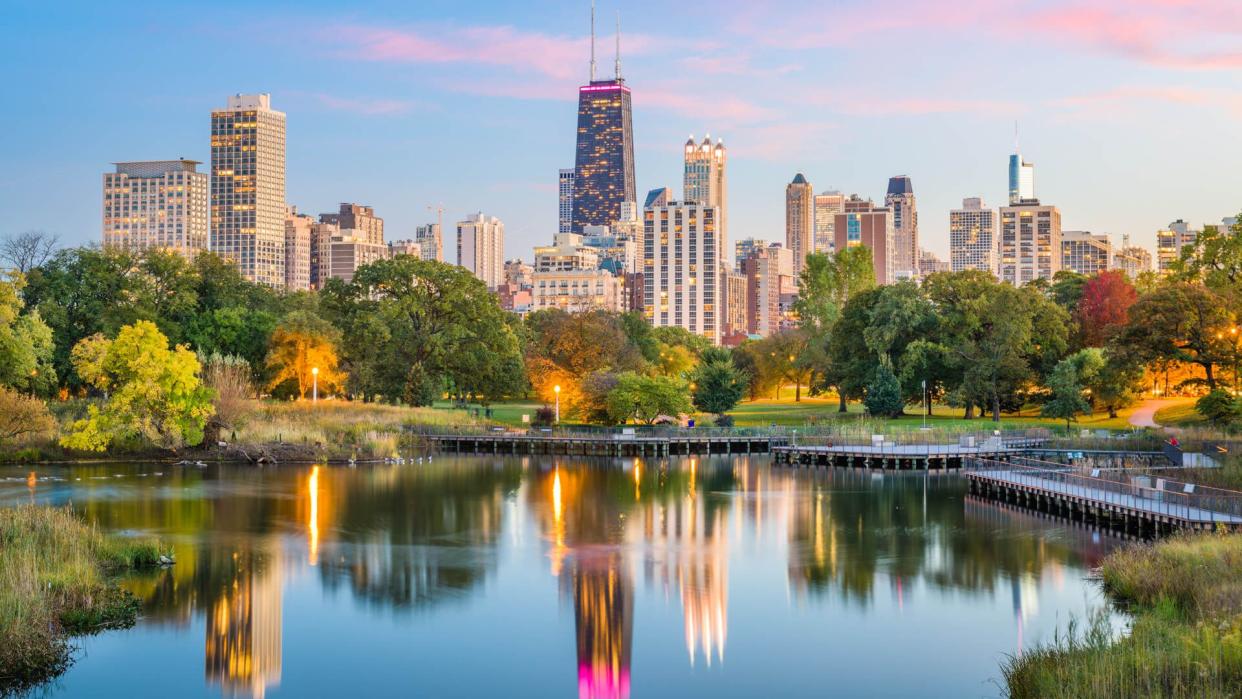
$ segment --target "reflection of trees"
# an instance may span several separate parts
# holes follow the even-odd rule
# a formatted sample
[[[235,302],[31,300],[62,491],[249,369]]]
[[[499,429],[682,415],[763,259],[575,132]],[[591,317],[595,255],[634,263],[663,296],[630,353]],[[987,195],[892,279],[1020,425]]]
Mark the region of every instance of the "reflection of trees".
[[[319,532],[330,527],[322,520],[325,506],[335,515],[330,526],[338,531],[333,542],[325,544],[319,558],[320,573],[326,589],[335,589],[346,582],[357,598],[375,605],[404,609],[416,608],[457,597],[480,582],[497,561],[496,540],[499,535],[505,494],[516,489],[521,481],[521,469],[511,463],[495,468],[462,468],[458,463],[438,463],[409,468],[376,469],[368,472],[331,472],[319,475]],[[324,488],[332,494],[325,499]]]
[[[794,506],[791,520],[789,576],[797,589],[817,593],[833,590],[845,598],[865,603],[871,598],[876,577],[883,573],[897,588],[916,579],[940,588],[993,591],[998,584],[1061,569],[1067,563],[1092,559],[1091,548],[1081,539],[1059,536],[1031,523],[995,519],[967,522],[969,506],[964,511],[965,483],[956,477],[881,474],[841,470],[805,473],[804,490]]]
[[[263,697],[268,686],[279,685],[281,677],[282,649],[282,579],[278,554],[267,561],[250,551],[247,555],[233,557],[233,581],[230,587],[221,591],[207,616],[205,668],[207,680],[212,683],[218,683],[225,694]]]

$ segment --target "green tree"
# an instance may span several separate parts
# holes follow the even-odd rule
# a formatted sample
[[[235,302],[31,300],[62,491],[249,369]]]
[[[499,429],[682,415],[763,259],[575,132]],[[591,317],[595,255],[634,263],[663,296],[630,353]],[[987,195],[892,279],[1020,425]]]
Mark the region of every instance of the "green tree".
[[[692,411],[693,407],[684,384],[676,379],[660,376],[646,376],[629,371],[617,376],[617,386],[607,395],[608,415],[614,422],[623,423],[633,420],[653,425],[660,417],[674,418]]]
[[[867,387],[864,400],[864,404],[869,414],[876,417],[896,417],[902,415],[904,403],[899,383],[890,366],[886,363],[881,363],[876,367],[872,380]]]
[[[807,257],[800,278],[799,296],[794,306],[800,329],[806,337],[806,346],[799,361],[811,371],[807,382],[819,389],[835,383],[829,377],[833,356],[829,350],[833,328],[843,313],[846,303],[857,294],[875,287],[876,283],[871,253],[866,247],[851,247],[831,256],[815,252]],[[844,398],[841,405],[844,410]]]
[[[1234,309],[1242,305],[1242,215],[1230,228],[1209,225],[1197,236],[1195,244],[1182,249],[1180,258],[1174,265],[1174,275],[1178,280],[1202,283],[1215,292],[1229,299]]]
[[[25,392],[48,395],[56,385],[56,373],[52,363],[54,350],[52,331],[43,321],[37,310],[26,310],[22,294],[25,279],[18,273],[12,273],[6,278],[0,273],[0,386],[9,386]]]
[[[1223,298],[1201,284],[1181,282],[1162,285],[1140,297],[1128,312],[1129,323],[1116,334],[1112,345],[1116,351],[1148,364],[1160,361],[1180,362],[1198,365],[1204,373],[1203,382],[1211,391],[1218,387],[1217,366],[1232,357],[1233,345],[1229,330],[1234,324],[1234,316],[1229,311]]]
[[[1225,390],[1216,389],[1201,397],[1195,404],[1196,411],[1213,423],[1219,425],[1227,424],[1237,419],[1242,413],[1242,404],[1235,397]]]
[[[717,356],[700,364],[692,375],[692,398],[695,408],[702,412],[722,415],[733,409],[743,397],[747,382],[742,374],[728,357],[722,358]]]
[[[600,372],[615,374],[626,371],[644,371],[648,365],[638,344],[633,341],[626,327],[628,317],[600,310],[571,314],[559,309],[545,309],[528,314],[524,322],[526,374],[537,396],[548,403],[554,400],[554,386],[561,386],[560,400],[563,414],[574,414],[587,419],[586,412],[598,413],[599,395],[585,392],[584,378]],[[658,348],[661,344],[648,334],[652,347]],[[587,407],[583,401],[590,401],[594,407]]]
[[[1074,357],[1069,357],[1058,363],[1049,380],[1049,387],[1052,392],[1052,398],[1042,406],[1041,412],[1044,416],[1065,420],[1067,429],[1072,421],[1076,420],[1078,415],[1089,412],[1091,407],[1089,402],[1084,396],[1084,387],[1080,378],[1080,362]]]
[[[85,419],[75,421],[70,433],[60,440],[68,448],[102,451],[117,440],[137,437],[161,447],[174,450],[186,444],[195,445],[202,441],[205,423],[212,413],[212,394],[199,380],[200,365],[194,353],[183,346],[170,347],[167,339],[151,321],[141,321],[121,329],[112,341],[98,335],[85,339],[74,348],[73,358],[78,374],[93,387],[106,395],[102,408],[92,403]]]

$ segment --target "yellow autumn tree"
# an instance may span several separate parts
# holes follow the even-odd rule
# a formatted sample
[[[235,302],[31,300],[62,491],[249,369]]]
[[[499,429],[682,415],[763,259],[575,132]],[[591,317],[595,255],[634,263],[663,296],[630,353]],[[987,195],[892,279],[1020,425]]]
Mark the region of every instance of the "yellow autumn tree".
[[[318,386],[321,394],[329,394],[342,388],[347,375],[340,370],[337,350],[340,334],[330,323],[310,313],[303,311],[295,311],[286,316],[275,329],[271,337],[266,363],[273,374],[268,386],[273,389],[287,382],[294,382],[299,398],[305,398],[311,391],[314,381],[314,369],[318,368]]]

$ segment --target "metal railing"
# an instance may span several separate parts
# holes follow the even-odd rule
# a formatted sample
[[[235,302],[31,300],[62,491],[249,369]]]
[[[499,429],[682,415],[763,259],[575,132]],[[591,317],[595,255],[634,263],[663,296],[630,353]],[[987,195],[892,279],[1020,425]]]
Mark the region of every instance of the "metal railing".
[[[1176,518],[1191,522],[1242,524],[1242,492],[1220,489],[1149,475],[1135,475],[1120,471],[1094,470],[1087,474],[1072,466],[1016,456],[1004,462],[983,458],[972,459],[971,468],[975,475],[1008,485],[1017,485],[1127,508],[1132,510]]]

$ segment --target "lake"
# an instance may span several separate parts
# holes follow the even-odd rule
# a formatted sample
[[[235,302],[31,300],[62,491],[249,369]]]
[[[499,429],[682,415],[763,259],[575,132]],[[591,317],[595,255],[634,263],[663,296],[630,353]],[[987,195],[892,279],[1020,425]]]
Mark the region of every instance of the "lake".
[[[778,469],[767,456],[690,458],[665,460],[435,456],[434,461],[400,465],[242,467],[184,467],[161,464],[0,467],[0,507],[29,502],[70,505],[109,532],[158,537],[175,551],[176,566],[127,577],[121,583],[144,601],[144,615],[135,627],[80,639],[76,664],[40,694],[57,697],[319,697],[753,697],[757,696],[988,697],[1001,695],[999,663],[1106,603],[1087,572],[1121,540],[1106,533],[970,497],[960,476]]]

